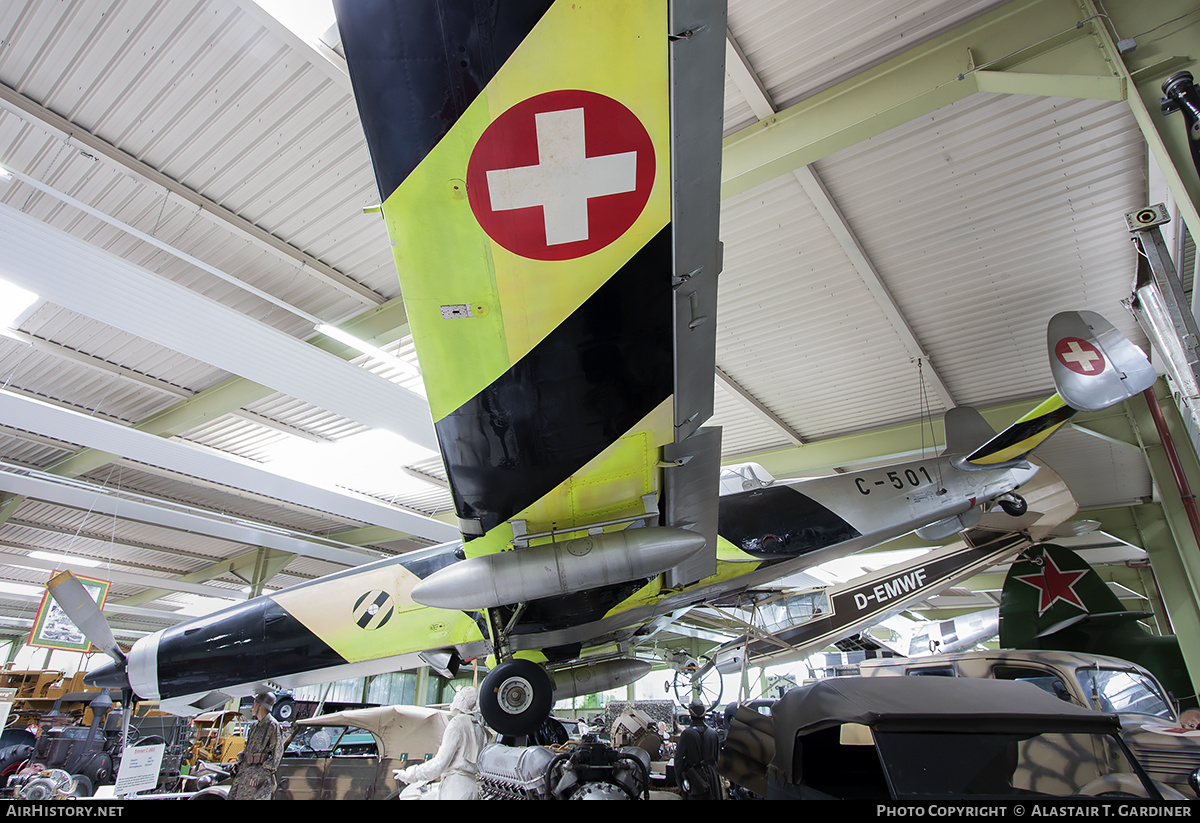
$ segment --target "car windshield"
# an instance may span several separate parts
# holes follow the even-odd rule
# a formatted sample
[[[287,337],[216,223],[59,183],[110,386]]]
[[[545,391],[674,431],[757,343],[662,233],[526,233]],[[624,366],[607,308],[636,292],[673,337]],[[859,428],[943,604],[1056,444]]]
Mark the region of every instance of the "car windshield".
[[[284,756],[293,756],[310,757],[320,755],[328,755],[335,743],[349,727],[345,726],[303,727],[288,746]]]
[[[1106,669],[1090,667],[1077,669],[1076,674],[1085,694],[1100,711],[1115,713],[1137,713],[1155,716],[1171,722],[1175,721],[1175,715],[1164,695],[1153,681],[1135,671]]]
[[[1022,796],[1096,796],[1114,791],[1144,797],[1150,796],[1113,737],[1080,733],[1014,733],[876,732],[874,741],[889,784],[897,799],[975,796],[1007,797]]]

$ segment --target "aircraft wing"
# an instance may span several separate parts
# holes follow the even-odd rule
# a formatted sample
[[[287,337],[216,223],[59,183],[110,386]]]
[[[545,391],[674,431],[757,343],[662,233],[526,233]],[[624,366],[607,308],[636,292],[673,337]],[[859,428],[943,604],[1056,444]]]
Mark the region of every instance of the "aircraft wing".
[[[737,671],[746,657],[756,665],[801,660],[831,644],[877,624],[908,607],[925,600],[984,569],[1007,562],[1022,551],[1053,534],[1078,512],[1078,505],[1062,478],[1045,463],[1032,457],[1041,466],[1037,475],[1022,490],[1030,505],[1025,514],[1016,518],[996,513],[985,514],[976,526],[961,533],[955,540],[928,553],[826,589],[797,595],[797,600],[809,600],[815,608],[795,610],[801,616],[787,625],[771,626],[769,635],[744,636],[731,641],[712,655],[721,671]]]
[[[636,525],[683,526],[706,536],[706,550],[674,568],[678,584],[693,582],[715,570],[715,518],[720,437],[698,429],[712,412],[716,279],[721,260],[718,227],[724,2],[499,3],[491,16],[476,16],[474,0],[405,3],[352,1],[338,3],[339,26],[377,178],[412,332],[468,558],[598,531],[614,532]]]

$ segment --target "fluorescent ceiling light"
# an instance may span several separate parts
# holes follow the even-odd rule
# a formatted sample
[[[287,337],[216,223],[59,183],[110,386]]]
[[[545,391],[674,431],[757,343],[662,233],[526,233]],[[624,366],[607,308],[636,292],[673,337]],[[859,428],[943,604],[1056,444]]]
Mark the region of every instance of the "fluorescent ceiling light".
[[[437,453],[385,430],[372,430],[343,438],[334,443],[315,443],[298,438],[288,438],[271,449],[272,457],[262,466],[273,472],[319,486],[335,486],[368,493],[400,494],[427,489],[425,483],[403,472],[403,467],[436,457]]]
[[[28,556],[37,559],[53,562],[60,562],[89,567],[97,567],[102,565],[102,561],[88,558],[43,551],[31,551]]]
[[[40,301],[38,295],[0,278],[0,326],[7,328],[18,328]]]
[[[0,581],[0,593],[24,595],[36,597],[41,597],[46,590],[44,586],[39,586]]]
[[[4,180],[6,181],[11,180],[13,176],[11,171],[4,166],[0,165],[0,180]]]
[[[417,366],[360,339],[330,324],[322,323],[315,326],[315,330],[379,361],[392,366],[413,376],[420,377],[421,373]]]

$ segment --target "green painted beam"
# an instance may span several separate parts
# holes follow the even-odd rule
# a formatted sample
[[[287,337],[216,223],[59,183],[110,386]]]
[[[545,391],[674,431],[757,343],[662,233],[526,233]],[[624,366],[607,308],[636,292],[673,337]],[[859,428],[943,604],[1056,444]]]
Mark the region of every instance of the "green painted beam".
[[[826,473],[834,469],[869,462],[889,459],[904,460],[920,454],[923,442],[925,450],[940,452],[944,444],[943,420],[935,419],[930,433],[929,423],[916,422],[804,444],[783,449],[738,456],[724,461],[728,464],[757,462],[778,478]],[[980,411],[988,423],[998,430],[1010,424],[1035,407],[1044,397],[1032,400],[1015,402]]]
[[[1111,25],[1094,29],[1097,44],[1122,81],[1128,85],[1127,101],[1152,154],[1162,171],[1183,218],[1193,236],[1200,236],[1200,180],[1191,159],[1185,125],[1181,113],[1163,116],[1160,107],[1162,81],[1180,71],[1188,71],[1200,79],[1200,21],[1195,0],[1156,0],[1152,4],[1139,0],[1104,0],[1102,5],[1093,0],[1079,0],[1087,15],[1104,14]],[[1123,55],[1119,54],[1113,28],[1122,38],[1135,40],[1136,48]]]
[[[225,574],[232,574],[250,582],[260,558],[261,549],[254,549],[182,576],[175,579],[183,582],[202,583]],[[268,554],[263,568],[269,573],[264,580],[282,571],[295,555],[274,550],[266,550]],[[120,601],[121,606],[141,606],[174,592],[173,590],[155,589],[148,589]]]
[[[1162,502],[1163,521],[1138,523],[1145,538],[1145,546],[1166,605],[1173,632],[1178,636],[1185,661],[1194,682],[1200,682],[1200,544],[1190,526],[1179,489],[1173,477],[1167,456],[1145,399],[1140,396],[1129,402],[1139,431],[1150,470]],[[1190,447],[1184,424],[1163,381],[1158,381],[1155,390],[1184,474],[1192,490],[1200,489],[1200,460]]]
[[[977,91],[982,92],[1106,100],[1115,101],[1125,100],[1126,86],[1118,77],[1110,76],[1061,75],[1029,72],[981,71],[973,73]]]
[[[732,135],[725,139],[722,163],[722,197],[730,197],[982,90],[1013,91],[1060,94],[1066,93],[1119,100],[1123,87],[1093,36],[1095,24],[1077,25],[1086,15],[1073,0],[1016,0]]]
[[[1200,78],[1200,21],[1195,14],[1195,0],[1109,0],[1102,10],[1094,0],[1016,0],[725,138],[724,144],[722,197],[731,197],[977,92],[1009,93],[1126,101],[1193,235],[1200,236],[1200,178],[1195,174],[1182,115],[1160,113],[1161,82],[1183,69]],[[1136,48],[1121,55],[1112,28],[1122,37],[1135,40]]]

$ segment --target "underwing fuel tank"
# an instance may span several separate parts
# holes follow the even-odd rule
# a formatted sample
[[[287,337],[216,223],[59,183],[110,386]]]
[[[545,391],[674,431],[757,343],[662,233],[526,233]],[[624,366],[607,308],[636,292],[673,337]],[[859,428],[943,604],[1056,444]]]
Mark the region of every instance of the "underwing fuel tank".
[[[597,662],[586,665],[554,670],[552,676],[555,686],[554,692],[556,700],[588,695],[628,685],[638,680],[650,672],[653,667],[649,662],[633,659],[618,659]]]
[[[412,590],[412,600],[427,606],[463,610],[484,609],[571,593],[654,576],[680,564],[702,549],[706,543],[703,535],[680,528],[652,527],[628,529],[467,559],[439,571],[418,583]]]

